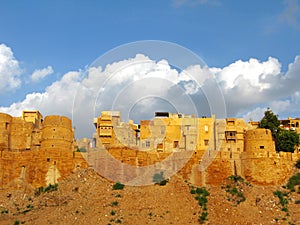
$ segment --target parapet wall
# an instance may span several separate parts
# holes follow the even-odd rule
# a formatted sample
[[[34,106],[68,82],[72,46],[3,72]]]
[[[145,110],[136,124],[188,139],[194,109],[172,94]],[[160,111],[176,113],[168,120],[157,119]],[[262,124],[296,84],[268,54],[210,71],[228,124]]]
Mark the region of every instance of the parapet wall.
[[[0,113],[0,147],[7,150],[9,147],[9,143],[10,125],[12,120],[12,116],[9,115],[4,113]]]

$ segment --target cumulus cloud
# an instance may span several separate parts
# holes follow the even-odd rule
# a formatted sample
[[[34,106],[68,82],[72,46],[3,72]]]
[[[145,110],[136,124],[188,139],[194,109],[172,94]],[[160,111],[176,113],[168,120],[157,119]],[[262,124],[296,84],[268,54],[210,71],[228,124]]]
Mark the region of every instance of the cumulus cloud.
[[[47,67],[42,69],[38,69],[33,72],[31,76],[31,80],[34,82],[37,82],[49,75],[53,73],[54,72],[52,67],[50,66]]]
[[[297,91],[299,91],[300,79],[299,81],[300,67],[300,57],[296,55],[294,62],[290,64],[287,72],[284,74],[281,70],[281,64],[276,58],[269,57],[267,61],[261,62],[255,59],[251,59],[248,61],[238,61],[224,68],[212,68],[212,70],[215,74],[222,88],[223,93],[225,97],[227,109],[227,113],[231,116],[245,114],[251,110],[256,106],[263,104],[269,106],[270,102],[289,99]]]
[[[15,89],[20,87],[21,86],[21,82],[20,77],[22,71],[19,65],[19,64],[18,60],[16,60],[11,49],[12,48],[10,48],[4,44],[0,44],[0,93],[2,92],[15,90]]]
[[[72,72],[69,72],[64,75],[61,80],[55,82],[46,88],[45,92],[39,93],[33,93],[27,94],[24,100],[22,101],[11,104],[9,107],[0,107],[0,112],[8,113],[15,116],[19,116],[23,110],[40,110],[44,115],[57,114],[63,115],[71,117],[72,113],[72,106],[75,92],[79,84],[81,72],[76,71]]]
[[[23,101],[12,104],[8,107],[0,107],[0,111],[16,115],[20,115],[22,110],[29,109],[36,109],[41,111],[44,115],[55,114],[65,115],[73,119],[74,126],[76,126],[78,136],[89,136],[94,131],[93,122],[93,118],[100,115],[101,111],[106,110],[117,110],[121,111],[124,120],[133,119],[137,122],[141,119],[148,119],[153,118],[155,111],[166,111],[181,112],[189,114],[197,114],[197,105],[209,115],[209,106],[204,103],[194,104],[197,99],[203,100],[203,98],[192,99],[190,95],[197,95],[204,84],[210,73],[208,68],[202,68],[198,65],[192,66],[183,71],[179,72],[170,66],[167,60],[162,59],[158,61],[152,60],[142,54],[138,54],[133,58],[127,59],[107,65],[105,68],[100,67],[92,67],[85,71],[75,71],[66,73],[61,79],[48,86],[43,93],[32,93],[27,95]],[[144,114],[137,116],[136,109],[143,109]],[[196,74],[199,79],[193,79]]]
[[[91,136],[95,129],[93,125],[93,118],[99,116],[102,110],[120,110],[123,120],[133,119],[138,122],[142,119],[152,119],[155,111],[170,111],[209,116],[216,111],[215,106],[225,101],[227,110],[227,116],[234,116],[243,117],[247,120],[259,120],[268,106],[276,113],[284,116],[292,112],[294,116],[300,113],[300,92],[299,88],[300,82],[299,76],[300,72],[300,56],[296,56],[294,61],[289,66],[286,73],[281,71],[281,64],[278,59],[271,57],[264,61],[252,58],[247,61],[239,60],[222,68],[210,68],[206,66],[192,65],[181,71],[174,69],[166,59],[154,60],[142,54],[138,54],[134,57],[109,64],[104,67],[94,66],[82,71],[72,71],[64,74],[62,78],[48,86],[43,93],[29,93],[23,101],[13,104],[8,107],[0,107],[0,111],[19,116],[23,109],[39,109],[44,115],[55,114],[65,115],[73,119],[73,123],[76,128],[77,137]],[[218,91],[222,92],[223,96],[217,95]]]
[[[261,62],[256,59],[251,58],[249,61],[243,61],[239,60],[222,69],[212,68],[212,71],[216,74],[218,79],[224,86],[225,90],[234,88],[238,84],[244,80],[246,80],[249,86],[257,88],[261,91],[270,87],[270,83],[267,82],[266,79],[269,75],[274,76],[280,75],[281,65],[277,59],[271,57],[265,62]]]

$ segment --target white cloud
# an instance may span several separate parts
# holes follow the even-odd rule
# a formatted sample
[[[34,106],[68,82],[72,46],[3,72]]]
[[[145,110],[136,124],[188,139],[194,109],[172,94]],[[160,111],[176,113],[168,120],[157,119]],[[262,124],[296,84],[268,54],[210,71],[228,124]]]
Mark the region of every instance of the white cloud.
[[[36,109],[41,111],[44,115],[55,114],[65,115],[71,118],[73,112],[73,122],[79,132],[79,136],[88,136],[95,130],[92,125],[94,116],[98,116],[102,110],[120,110],[125,121],[135,115],[131,112],[136,104],[143,107],[144,111],[149,113],[145,115],[152,118],[155,111],[172,109],[187,113],[191,110],[192,102],[188,94],[196,94],[200,87],[192,80],[196,72],[200,75],[201,71],[209,72],[207,68],[201,68],[198,66],[190,67],[181,73],[171,67],[166,60],[154,61],[143,55],[138,54],[136,57],[113,63],[108,65],[103,69],[100,67],[94,67],[90,68],[86,71],[68,72],[60,80],[53,83],[45,89],[44,93],[34,93],[28,94],[24,100],[13,104],[8,107],[0,107],[0,111],[16,115],[20,115],[22,110],[29,109]],[[200,76],[200,81],[203,83],[208,75]],[[152,101],[152,104],[147,104],[147,102]],[[82,79],[83,74],[87,75]]]
[[[228,66],[221,69],[214,68],[213,67],[211,71],[215,73],[217,78],[219,82],[223,83],[225,89],[231,89],[239,84],[243,80],[247,81],[248,85],[257,88],[261,91],[270,87],[270,84],[266,81],[266,77],[270,75],[275,76],[280,75],[281,65],[277,59],[269,57],[267,62],[261,62],[256,59],[251,58],[249,61],[243,61],[239,60],[233,63]]]
[[[72,109],[74,96],[79,83],[81,72],[68,72],[63,76],[61,80],[55,82],[46,88],[45,92],[41,93],[33,93],[27,94],[24,100],[20,102],[13,103],[8,107],[0,107],[0,111],[3,112],[8,113],[15,116],[19,116],[23,110],[28,110],[32,109],[39,110],[45,115],[57,114],[64,115],[71,117],[72,113]]]
[[[24,100],[6,107],[0,107],[0,111],[19,116],[23,109],[36,109],[41,111],[44,115],[57,114],[73,117],[73,123],[77,128],[76,132],[78,137],[89,136],[94,130],[92,117],[97,116],[104,110],[121,110],[123,120],[134,119],[136,123],[141,119],[149,119],[153,117],[155,111],[169,110],[192,114],[198,110],[199,115],[210,115],[211,103],[207,98],[208,94],[216,92],[217,86],[209,82],[214,74],[224,96],[229,117],[237,116],[255,120],[261,119],[267,106],[280,115],[288,115],[288,113],[300,114],[300,81],[299,77],[300,71],[300,56],[296,56],[294,61],[290,64],[286,73],[281,72],[281,65],[278,59],[270,57],[265,61],[260,61],[256,59],[250,59],[246,61],[239,60],[223,68],[210,68],[193,65],[180,72],[172,68],[166,60],[155,61],[146,56],[138,54],[134,58],[126,59],[108,65],[104,68],[95,66],[85,71],[72,71],[67,73],[59,80],[47,87],[43,93],[29,93]],[[211,101],[217,100],[211,97]]]
[[[53,73],[54,72],[52,67],[50,66],[47,67],[42,69],[38,69],[33,72],[31,76],[31,80],[34,82],[37,82],[49,75]]]
[[[263,118],[264,114],[264,113],[268,108],[272,110],[274,113],[274,114],[279,116],[279,119],[282,113],[285,114],[286,112],[290,113],[291,111],[291,107],[292,103],[288,100],[279,100],[277,101],[273,101],[266,104],[268,106],[262,107],[257,107],[254,109],[246,113],[243,117],[245,120],[246,121],[259,121]]]
[[[21,86],[21,82],[20,77],[22,71],[19,65],[19,63],[15,58],[11,49],[4,44],[0,44],[0,93],[2,92],[15,90],[15,89],[20,87]]]
[[[227,111],[230,116],[243,115],[252,110],[259,105],[265,105],[266,107],[270,106],[270,102],[289,99],[295,92],[299,90],[300,81],[299,77],[300,71],[300,57],[296,56],[294,62],[290,64],[287,72],[283,73],[281,70],[281,64],[276,58],[269,57],[267,61],[261,62],[255,59],[251,59],[245,62],[241,61],[240,60],[224,68],[212,68],[211,71],[215,73],[218,81],[220,84],[226,101]]]

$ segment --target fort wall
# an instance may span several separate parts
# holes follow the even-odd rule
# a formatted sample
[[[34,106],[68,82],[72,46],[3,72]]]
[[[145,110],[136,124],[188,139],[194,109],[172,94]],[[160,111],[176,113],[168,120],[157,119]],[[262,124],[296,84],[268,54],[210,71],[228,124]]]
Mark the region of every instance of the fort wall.
[[[9,139],[10,129],[12,118],[13,117],[9,115],[4,113],[0,113],[0,148],[8,150],[7,149],[9,148],[9,144],[10,140]]]
[[[177,171],[184,178],[199,186],[220,184],[231,175],[240,175],[255,184],[266,185],[283,184],[292,172],[293,166],[300,157],[298,150],[294,153],[276,152],[271,132],[265,129],[254,129],[242,120],[233,118],[217,121],[213,118],[184,118],[180,122],[180,118],[156,119],[152,121],[145,121],[141,123],[141,130],[146,132],[140,136],[151,141],[146,152],[122,146],[118,143],[102,149],[96,148],[90,148],[88,152],[83,154],[75,151],[74,133],[71,120],[67,117],[58,115],[46,116],[44,121],[38,111],[31,111],[26,113],[21,117],[14,117],[0,112],[0,188],[5,188],[9,183],[21,178],[36,187],[44,186],[50,183],[55,183],[60,179],[68,176],[77,167],[93,166],[97,171],[102,171],[107,178],[119,175],[125,181],[130,181],[146,173],[149,166],[157,166],[163,162],[164,170],[168,172]],[[119,114],[113,115],[108,114],[103,121],[98,119],[95,123],[98,137],[109,142],[114,141],[114,135],[108,136],[111,132],[108,128],[113,128],[114,124],[121,126]],[[134,132],[135,125],[130,123],[120,129],[124,137],[130,134],[123,129],[131,127]],[[161,148],[161,141],[156,143],[154,139],[161,136],[166,137]],[[132,133],[132,140],[137,137]],[[174,149],[171,151],[163,151],[166,149]],[[129,144],[129,139],[125,142]],[[164,127],[167,122],[168,126]]]
[[[37,111],[24,111],[21,117],[12,117],[8,114],[0,113],[0,188],[5,188],[12,182],[17,179],[22,179],[35,187],[43,186],[56,183],[60,179],[69,176],[72,171],[78,167],[86,167],[88,166],[84,158],[80,152],[75,152],[74,145],[74,135],[72,127],[72,121],[68,118],[64,116],[46,116],[42,122],[42,115]]]
[[[245,151],[241,155],[242,174],[249,181],[257,184],[266,185],[282,184],[291,174],[295,163],[295,159],[298,158],[297,153],[283,152],[276,153],[275,146],[272,136],[271,131],[269,130],[259,128],[254,130],[250,130],[245,133]]]

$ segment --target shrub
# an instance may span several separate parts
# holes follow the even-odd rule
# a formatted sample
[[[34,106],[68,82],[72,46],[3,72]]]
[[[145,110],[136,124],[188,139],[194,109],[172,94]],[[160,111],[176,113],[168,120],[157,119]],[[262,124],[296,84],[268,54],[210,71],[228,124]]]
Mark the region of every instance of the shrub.
[[[110,214],[112,215],[112,216],[116,214],[114,210],[112,210]]]
[[[75,151],[78,152],[87,152],[86,148],[82,147],[83,148],[79,148]]]
[[[39,196],[41,193],[48,192],[57,191],[58,189],[58,185],[57,183],[53,185],[51,184],[50,183],[47,187],[43,188],[45,187],[39,187],[39,188],[35,190],[35,196]]]
[[[247,186],[251,186],[252,185],[248,182],[245,182],[244,178],[240,177],[242,176],[234,175],[232,175],[226,179],[228,180],[227,183],[229,180],[229,183],[225,185],[222,185],[222,189],[225,189],[229,196],[227,196],[227,200],[230,201],[234,202],[237,205],[246,200],[246,198],[242,190],[243,190],[243,186],[241,185],[246,184]]]
[[[244,181],[244,179],[240,176],[236,175],[232,175],[230,176],[226,179],[234,181],[235,183],[239,182],[243,183]]]
[[[155,173],[153,176],[153,182],[156,184],[158,184],[162,186],[166,185],[167,181],[164,177],[164,173],[162,171],[159,173]]]
[[[202,223],[206,220],[207,220],[207,215],[209,214],[205,211],[204,210],[198,220],[201,224]]]
[[[189,192],[192,194],[196,194],[196,190],[193,189]]]
[[[112,206],[118,206],[118,202],[117,201],[113,201],[115,202],[112,202]]]
[[[119,182],[116,182],[113,186],[113,190],[123,190],[123,189],[125,185]]]
[[[288,206],[289,197],[288,199],[289,194],[288,192],[276,191],[272,193],[279,198],[280,205],[282,206],[282,211],[286,212],[287,216],[288,215],[288,211],[287,204]]]
[[[205,196],[209,196],[209,192],[204,188],[196,188],[195,192],[200,195]]]
[[[197,196],[194,197],[196,201],[197,200],[202,212],[201,215],[198,220],[201,224],[202,223],[207,219],[208,212],[207,211],[207,205],[206,205],[208,201],[206,197],[209,196],[209,192],[203,187],[204,188],[198,188],[198,187],[195,189],[191,189],[190,193]]]
[[[295,191],[295,186],[300,185],[300,173],[297,173],[297,174],[291,177],[288,182],[287,187],[289,189],[293,192]]]

